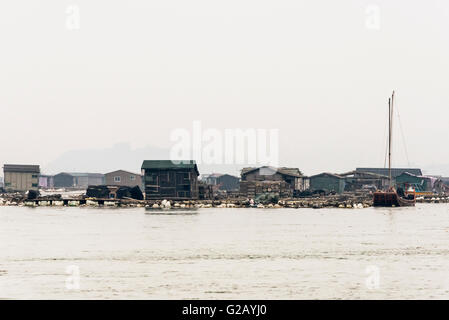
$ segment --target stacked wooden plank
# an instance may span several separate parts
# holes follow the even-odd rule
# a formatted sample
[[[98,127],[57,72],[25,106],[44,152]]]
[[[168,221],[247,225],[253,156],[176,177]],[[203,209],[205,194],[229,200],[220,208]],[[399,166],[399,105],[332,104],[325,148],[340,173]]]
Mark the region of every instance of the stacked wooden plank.
[[[213,199],[214,197],[214,195],[213,186],[211,185],[201,183],[198,185],[199,193],[199,199],[202,200]]]
[[[290,184],[283,181],[240,181],[240,193],[242,197],[253,198],[253,199],[263,194],[273,194],[277,195],[281,198],[287,198],[292,197],[293,191]]]

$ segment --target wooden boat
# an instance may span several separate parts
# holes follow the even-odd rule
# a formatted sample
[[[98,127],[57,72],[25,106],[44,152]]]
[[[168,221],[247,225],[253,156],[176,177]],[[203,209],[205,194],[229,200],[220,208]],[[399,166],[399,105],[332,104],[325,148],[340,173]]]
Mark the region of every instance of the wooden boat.
[[[416,200],[416,196],[414,192],[410,192],[402,196],[393,188],[386,191],[376,191],[374,194],[373,205],[379,207],[396,207],[411,206],[415,206]]]
[[[388,103],[389,105],[389,137],[388,144],[389,184],[389,188],[384,191],[377,190],[379,191],[374,192],[373,199],[373,206],[380,207],[396,207],[411,206],[415,206],[416,200],[416,194],[414,189],[412,188],[406,191],[400,189],[396,190],[392,185],[391,164],[392,139],[393,125],[393,117],[394,95],[394,90]]]

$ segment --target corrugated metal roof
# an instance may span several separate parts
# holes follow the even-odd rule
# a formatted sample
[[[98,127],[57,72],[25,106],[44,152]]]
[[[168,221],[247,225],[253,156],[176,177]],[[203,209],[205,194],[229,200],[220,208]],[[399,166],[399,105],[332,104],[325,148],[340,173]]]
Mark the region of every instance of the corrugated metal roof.
[[[349,172],[338,174],[339,176],[346,177],[353,175],[355,176],[357,174],[360,178],[360,176],[365,177],[377,178],[382,179],[388,178],[388,176],[374,173],[370,172],[362,172],[360,171],[358,172],[354,170]]]
[[[327,176],[334,177],[340,179],[344,179],[344,177],[337,174],[330,173],[324,172],[326,173],[322,173],[315,175],[311,176],[310,178],[318,177],[319,176]]]
[[[220,178],[224,177],[227,176],[225,177],[230,177],[238,179],[241,179],[239,177],[229,174],[222,174],[218,177]]]
[[[136,173],[124,170],[114,170],[116,171],[109,172],[104,175],[110,175],[120,173],[130,174],[132,175],[141,176],[141,174],[140,173]]]
[[[9,164],[5,164],[3,168],[4,170],[4,172],[17,172],[36,173],[40,173],[40,166],[38,165],[27,165]]]
[[[282,167],[278,168],[269,166],[264,166],[260,167],[251,167],[243,168],[241,172],[242,176],[247,174],[253,171],[261,169],[271,170],[272,172],[276,172],[284,175],[298,177],[302,177],[301,171],[297,168],[292,168]]]
[[[421,169],[415,168],[392,168],[391,171],[392,177],[394,178],[402,174],[403,173],[407,172],[414,175],[421,176],[423,175]],[[389,169],[387,168],[357,168],[356,171],[359,172],[367,172],[382,175],[389,176]]]
[[[278,172],[282,174],[293,176],[300,177],[302,176],[301,172],[298,168],[294,168],[280,167],[282,168],[278,168]]]

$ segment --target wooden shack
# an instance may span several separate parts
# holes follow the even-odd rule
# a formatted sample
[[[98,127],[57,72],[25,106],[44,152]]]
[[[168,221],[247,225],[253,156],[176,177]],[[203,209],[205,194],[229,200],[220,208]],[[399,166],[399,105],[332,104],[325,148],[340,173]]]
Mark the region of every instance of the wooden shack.
[[[198,199],[199,195],[198,182],[199,173],[196,162],[192,160],[181,160],[177,161],[165,160],[144,160],[141,168],[144,181],[145,195],[146,199],[165,199],[169,200],[176,199],[186,199]]]
[[[298,168],[288,168],[284,167],[278,168],[267,166],[255,168],[244,168],[241,173],[240,192],[241,196],[252,198],[256,197],[264,193],[273,193],[278,195],[282,198],[292,197],[295,191],[302,191],[308,188],[308,178],[303,176],[301,172]]]
[[[367,191],[383,190],[389,187],[389,177],[385,175],[378,174],[370,172],[356,171],[353,171],[345,173],[339,175],[345,178],[345,191]]]

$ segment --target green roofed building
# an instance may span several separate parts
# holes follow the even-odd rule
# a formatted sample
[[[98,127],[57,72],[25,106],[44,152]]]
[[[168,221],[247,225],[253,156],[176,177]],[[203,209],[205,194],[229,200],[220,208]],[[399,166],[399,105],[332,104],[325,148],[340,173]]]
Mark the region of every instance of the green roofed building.
[[[165,199],[169,200],[176,199],[198,199],[198,179],[199,173],[197,165],[195,161],[191,160],[145,160],[142,164],[142,172],[144,183],[145,195],[147,200],[156,199]]]
[[[396,186],[397,188],[401,188],[407,191],[408,187],[414,187],[417,192],[420,192],[431,191],[431,187],[430,178],[422,176],[418,176],[407,172],[405,172],[395,178]]]
[[[330,192],[343,193],[345,189],[345,178],[339,175],[330,173],[320,173],[322,174],[315,175],[310,177],[310,189],[313,191],[322,191],[328,193]]]

